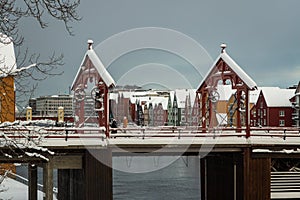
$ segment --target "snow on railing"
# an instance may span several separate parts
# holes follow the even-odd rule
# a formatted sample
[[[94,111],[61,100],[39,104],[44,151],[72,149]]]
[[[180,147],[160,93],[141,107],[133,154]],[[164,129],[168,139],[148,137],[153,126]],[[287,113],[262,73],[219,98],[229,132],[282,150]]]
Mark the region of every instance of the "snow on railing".
[[[289,137],[300,137],[300,128],[294,127],[252,127],[248,130],[245,128],[224,127],[204,128],[197,126],[164,126],[152,127],[146,126],[140,127],[114,128],[110,128],[110,137],[107,138],[105,134],[105,127],[82,127],[78,128],[74,127],[57,127],[54,122],[42,121],[36,122],[22,122],[18,121],[16,122],[0,124],[0,146],[3,146],[3,140],[7,141],[7,145],[13,145],[17,147],[26,147],[35,148],[41,144],[45,139],[63,139],[67,141],[70,139],[92,139],[90,138],[105,140],[103,139],[131,137],[138,137],[144,139],[147,137],[178,137],[179,140],[182,137],[210,137],[214,138],[221,137],[246,137],[246,132],[250,130],[250,137],[262,136],[271,137],[278,137],[284,140]],[[44,149],[34,149],[40,151]],[[17,142],[18,139],[20,143]]]
[[[218,127],[212,128],[204,128],[196,126],[161,126],[157,127],[141,127],[119,128],[110,128],[118,133],[111,133],[110,136],[111,138],[126,137],[142,137],[143,140],[146,137],[178,137],[179,140],[182,137],[210,137],[214,138],[221,137],[246,137],[246,133],[247,129],[245,128]],[[263,128],[255,127],[251,127],[249,131],[250,131],[250,136],[255,137],[278,137],[284,140],[289,137],[300,137],[300,129],[295,127],[261,127]]]

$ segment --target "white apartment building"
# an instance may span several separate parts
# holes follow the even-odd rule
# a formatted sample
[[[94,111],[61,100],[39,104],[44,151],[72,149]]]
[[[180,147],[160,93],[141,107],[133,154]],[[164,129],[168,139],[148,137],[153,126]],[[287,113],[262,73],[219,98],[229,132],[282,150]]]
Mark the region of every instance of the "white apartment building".
[[[73,116],[73,99],[72,95],[54,95],[50,96],[41,96],[37,98],[31,99],[30,98],[29,105],[31,108],[32,106],[33,114],[40,116],[56,116],[57,114],[58,107],[63,107],[65,116]]]

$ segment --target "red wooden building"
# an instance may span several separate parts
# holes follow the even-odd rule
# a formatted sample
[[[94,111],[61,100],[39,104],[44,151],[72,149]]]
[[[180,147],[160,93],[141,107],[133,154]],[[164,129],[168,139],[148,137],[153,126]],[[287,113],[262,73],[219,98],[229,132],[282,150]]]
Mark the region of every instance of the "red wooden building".
[[[75,124],[76,127],[85,127],[83,126],[94,124],[100,127],[104,127],[106,135],[108,136],[109,130],[109,99],[108,90],[115,86],[115,82],[102,63],[100,59],[92,47],[93,41],[89,40],[88,43],[88,49],[84,56],[81,64],[75,77],[71,88],[74,93]]]
[[[258,126],[281,127],[289,127],[293,126],[292,116],[293,110],[292,104],[290,100],[294,95],[296,89],[281,89],[278,87],[263,87],[260,92],[258,99],[256,103],[252,108],[250,113],[251,122],[251,126]]]
[[[238,131],[242,127],[241,118],[242,113],[246,113],[245,125],[247,138],[250,134],[249,101],[249,91],[257,88],[256,84],[244,71],[225,51],[226,45],[222,43],[221,47],[222,49],[221,53],[212,66],[198,87],[197,92],[200,96],[200,104],[201,110],[200,117],[202,125],[202,128],[214,128],[219,126],[217,119],[217,102],[219,101],[220,95],[217,91],[218,91],[218,85],[222,84],[225,85],[231,85],[233,90],[234,88],[237,92],[237,125],[236,127]]]

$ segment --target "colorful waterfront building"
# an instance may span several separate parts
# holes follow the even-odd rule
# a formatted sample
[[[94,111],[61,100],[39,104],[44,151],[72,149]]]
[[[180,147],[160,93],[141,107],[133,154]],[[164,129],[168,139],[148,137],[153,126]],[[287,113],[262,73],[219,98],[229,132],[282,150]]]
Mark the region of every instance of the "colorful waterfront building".
[[[259,96],[255,105],[251,110],[250,114],[251,124],[252,126],[271,127],[289,127],[293,126],[292,116],[293,112],[293,108],[292,104],[290,100],[295,94],[295,89],[282,89],[278,87],[263,87],[260,91]]]

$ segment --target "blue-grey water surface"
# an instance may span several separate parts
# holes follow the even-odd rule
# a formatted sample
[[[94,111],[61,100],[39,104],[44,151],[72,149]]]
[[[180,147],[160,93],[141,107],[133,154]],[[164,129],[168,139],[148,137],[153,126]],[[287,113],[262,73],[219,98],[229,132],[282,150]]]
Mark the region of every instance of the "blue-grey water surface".
[[[200,199],[200,175],[199,158],[190,156],[188,157],[183,156],[168,166],[162,169],[147,173],[128,173],[115,170],[113,172],[113,196],[115,200],[133,199],[140,200],[165,200],[174,199],[187,200]],[[169,161],[168,157],[160,157],[155,159],[154,157],[147,157],[149,165],[159,166]],[[113,159],[113,166],[122,165],[126,162],[127,168],[131,167],[129,163],[129,158],[115,157]],[[135,161],[142,160],[144,161],[145,157],[141,158],[132,157]]]

